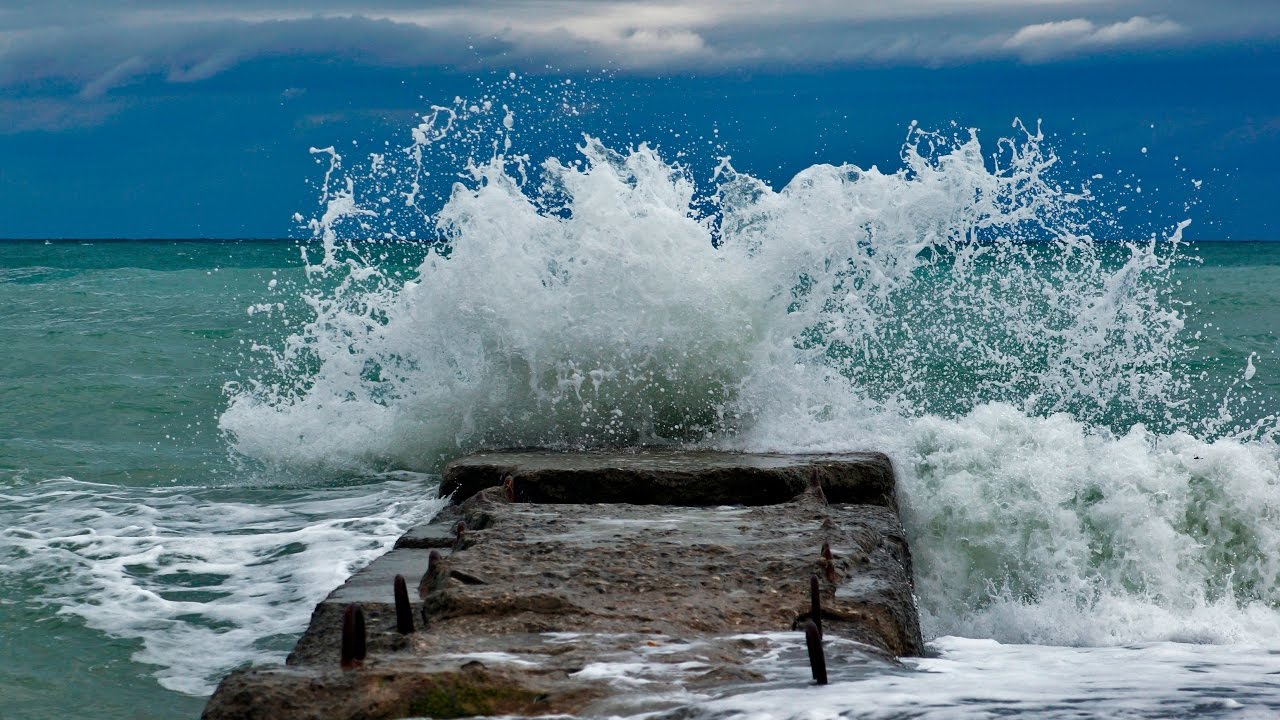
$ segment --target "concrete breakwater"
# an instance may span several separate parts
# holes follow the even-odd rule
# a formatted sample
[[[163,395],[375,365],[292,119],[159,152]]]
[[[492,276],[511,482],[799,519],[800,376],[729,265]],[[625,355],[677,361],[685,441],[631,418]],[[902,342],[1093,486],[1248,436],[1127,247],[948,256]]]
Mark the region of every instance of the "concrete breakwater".
[[[223,680],[206,707],[204,718],[381,718],[572,714],[586,716],[626,714],[677,706],[702,692],[768,681],[756,660],[782,646],[804,646],[796,630],[820,631],[823,643],[878,659],[920,654],[923,645],[913,596],[910,554],[897,513],[893,472],[887,457],[873,453],[786,456],[641,449],[603,452],[491,452],[465,457],[447,466],[440,491],[454,502],[429,523],[412,529],[388,553],[357,573],[320,603],[285,666],[238,670]],[[393,590],[398,575],[407,581],[409,607],[397,610]],[[828,671],[838,678],[841,666],[828,661]]]

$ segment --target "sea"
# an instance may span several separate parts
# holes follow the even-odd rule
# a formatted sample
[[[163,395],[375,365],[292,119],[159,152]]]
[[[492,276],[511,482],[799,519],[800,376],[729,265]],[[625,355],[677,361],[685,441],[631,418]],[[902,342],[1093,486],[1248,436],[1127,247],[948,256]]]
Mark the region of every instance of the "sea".
[[[777,634],[780,650],[758,661],[764,683],[682,695],[647,718],[1271,718],[1280,706],[1280,243],[1195,241],[1196,203],[1172,215],[1134,213],[1142,193],[1065,159],[1038,128],[1016,124],[1004,140],[910,126],[897,168],[815,163],[785,183],[768,183],[722,157],[707,166],[673,148],[586,136],[551,155],[512,147],[517,112],[492,98],[434,106],[403,134],[374,148],[315,148],[317,204],[291,240],[0,241],[0,718],[196,718],[221,677],[236,667],[282,662],[321,597],[441,507],[435,495],[442,463],[481,447],[670,445],[775,452],[882,450],[893,459],[929,656],[894,663],[833,658],[827,687],[809,684],[800,634]]]

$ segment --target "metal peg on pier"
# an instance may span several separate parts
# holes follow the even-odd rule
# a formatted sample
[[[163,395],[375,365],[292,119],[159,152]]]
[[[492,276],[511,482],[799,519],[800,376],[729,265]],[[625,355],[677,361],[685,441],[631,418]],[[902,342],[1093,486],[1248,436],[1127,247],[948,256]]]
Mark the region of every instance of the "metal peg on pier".
[[[411,606],[408,594],[406,581],[402,575],[397,574],[394,579],[394,596],[397,626],[397,631],[401,634],[411,634],[415,631]]]
[[[428,566],[426,571],[420,581],[418,589],[420,598],[425,599],[427,595],[438,583],[440,575],[442,571],[443,560],[441,554],[436,550],[431,550],[428,557]]]
[[[341,668],[346,669],[351,669],[361,665],[366,656],[366,635],[365,620],[362,608],[358,603],[351,603],[344,609],[341,648]]]
[[[819,580],[816,575],[811,575],[810,588],[811,601],[810,616],[810,621],[816,626],[820,638],[822,635],[822,626],[821,621],[822,613],[820,601],[820,593]]]
[[[833,585],[837,583],[838,579],[835,568],[834,559],[829,543],[824,542],[821,549],[821,560],[824,570],[824,574],[827,581]]]
[[[821,632],[816,624],[811,620],[805,623],[805,630],[806,642],[813,679],[819,685],[826,685],[828,682],[825,658],[822,642]]]
[[[829,504],[822,488],[821,474],[816,466],[811,469],[811,474],[809,484],[809,493],[823,505]]]

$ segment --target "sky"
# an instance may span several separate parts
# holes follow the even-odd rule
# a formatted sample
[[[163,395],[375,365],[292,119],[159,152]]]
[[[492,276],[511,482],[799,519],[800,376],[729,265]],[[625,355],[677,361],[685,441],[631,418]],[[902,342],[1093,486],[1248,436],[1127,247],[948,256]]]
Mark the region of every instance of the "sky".
[[[412,126],[432,104],[504,91],[521,104],[522,147],[546,154],[569,154],[584,131],[622,144],[646,140],[675,151],[732,153],[735,166],[779,185],[815,161],[894,168],[910,122],[932,129],[977,128],[986,148],[1009,131],[1014,118],[1040,123],[1063,155],[1078,159],[1081,173],[1100,172],[1147,189],[1133,210],[1170,223],[1191,216],[1193,236],[1203,239],[1280,239],[1274,204],[1280,140],[1280,7],[1276,0],[873,0],[632,2],[596,0],[404,2],[133,0],[0,2],[0,237],[284,237],[306,233],[293,218],[316,214],[316,184],[323,174],[309,148],[408,144]],[[576,121],[554,120],[565,83],[575,83]],[[708,172],[716,160],[692,153]]]

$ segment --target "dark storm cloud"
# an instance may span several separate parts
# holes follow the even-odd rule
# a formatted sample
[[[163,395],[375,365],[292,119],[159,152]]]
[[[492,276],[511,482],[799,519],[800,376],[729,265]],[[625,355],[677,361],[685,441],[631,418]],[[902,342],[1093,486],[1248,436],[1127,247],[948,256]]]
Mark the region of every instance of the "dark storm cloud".
[[[74,83],[83,97],[97,97],[112,89],[154,75],[171,82],[190,82],[208,78],[242,61],[266,56],[343,56],[377,65],[404,66],[427,64],[473,64],[504,49],[502,41],[490,38],[472,39],[444,28],[426,28],[385,19],[355,18],[244,19],[219,17],[201,20],[134,18],[127,22],[76,25],[13,33],[0,47],[0,86],[49,81]]]
[[[154,0],[53,1],[0,7],[0,87],[67,85],[87,99],[99,98],[119,87],[154,77],[178,83],[202,80],[246,60],[271,56],[344,57],[377,66],[439,65],[568,70],[605,67],[633,71],[714,71],[737,66],[767,67],[860,62],[937,65],[996,58],[1033,62],[1099,52],[1135,51],[1276,37],[1280,21],[1272,0],[1165,0],[900,0],[896,2],[833,0],[793,3],[758,0],[662,2],[520,0],[509,2],[345,2],[284,0],[205,2]]]

